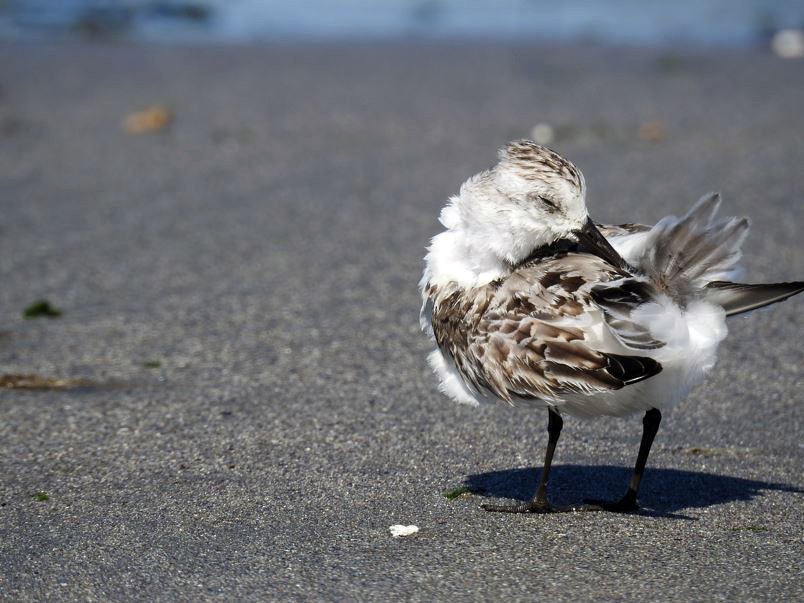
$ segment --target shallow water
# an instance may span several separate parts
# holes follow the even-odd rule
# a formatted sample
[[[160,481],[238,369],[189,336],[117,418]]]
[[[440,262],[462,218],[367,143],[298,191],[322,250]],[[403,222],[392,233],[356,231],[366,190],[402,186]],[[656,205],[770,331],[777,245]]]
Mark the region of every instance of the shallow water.
[[[743,46],[762,44],[779,28],[804,26],[804,0],[680,0],[676,2],[627,0],[570,0],[559,4],[549,0],[357,0],[153,0],[0,0],[0,38],[85,36],[94,37],[120,37],[158,41],[322,40],[357,38],[488,38],[498,40],[611,43],[623,45],[662,46],[681,44]]]

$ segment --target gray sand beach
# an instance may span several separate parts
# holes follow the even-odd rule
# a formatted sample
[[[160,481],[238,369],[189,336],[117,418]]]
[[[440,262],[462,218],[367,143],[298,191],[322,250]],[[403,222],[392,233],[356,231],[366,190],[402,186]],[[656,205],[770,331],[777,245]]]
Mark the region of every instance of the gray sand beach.
[[[136,45],[7,43],[0,51],[0,374],[62,379],[50,388],[0,389],[0,599],[10,601],[102,601],[297,600],[792,601],[804,598],[804,407],[802,403],[802,297],[733,320],[712,379],[664,416],[641,491],[642,514],[499,515],[479,510],[481,501],[528,498],[534,492],[546,437],[546,412],[456,406],[441,395],[424,359],[431,345],[418,329],[418,285],[425,245],[438,230],[437,212],[465,178],[493,163],[498,146],[544,122],[553,126],[555,147],[585,171],[591,215],[603,223],[648,222],[685,211],[704,192],[722,190],[723,212],[752,217],[743,263],[748,281],[780,281],[804,278],[804,81],[801,63],[754,51],[687,51],[458,44],[368,44],[146,47]],[[557,503],[622,493],[639,443],[641,421],[634,418],[566,421],[550,482]],[[127,114],[155,105],[165,106],[174,119],[159,132],[132,134],[120,126]],[[60,318],[23,319],[24,308],[43,298],[62,311]],[[391,538],[394,523],[420,527],[413,537]],[[450,500],[442,494],[462,485],[472,492]]]

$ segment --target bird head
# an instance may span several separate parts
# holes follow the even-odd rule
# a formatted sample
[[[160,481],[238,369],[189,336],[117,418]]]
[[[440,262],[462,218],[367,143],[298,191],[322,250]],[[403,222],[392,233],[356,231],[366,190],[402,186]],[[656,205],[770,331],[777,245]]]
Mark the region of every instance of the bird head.
[[[442,210],[441,221],[448,229],[465,231],[476,247],[511,265],[516,265],[528,257],[534,250],[563,239],[578,241],[586,251],[597,254],[619,268],[628,266],[601,234],[588,214],[585,201],[586,187],[583,175],[577,167],[554,151],[528,140],[517,140],[508,144],[499,151],[499,161],[494,167],[471,178],[463,184],[459,194]]]

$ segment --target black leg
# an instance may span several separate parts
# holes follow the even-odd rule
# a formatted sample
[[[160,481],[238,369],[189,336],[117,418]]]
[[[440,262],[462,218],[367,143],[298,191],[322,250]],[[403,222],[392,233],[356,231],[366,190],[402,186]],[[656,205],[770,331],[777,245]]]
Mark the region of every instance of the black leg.
[[[537,492],[535,496],[530,502],[516,505],[505,505],[483,504],[482,508],[488,511],[518,513],[546,513],[564,510],[552,507],[547,501],[547,487],[551,465],[555,450],[563,425],[563,421],[560,415],[553,409],[549,409],[548,433],[549,437],[544,463]]]
[[[643,433],[635,467],[627,492],[620,501],[586,501],[594,506],[588,510],[592,510],[596,507],[602,510],[627,513],[637,511],[638,507],[637,495],[652,444],[658,431],[661,420],[661,412],[657,409],[652,409],[647,411],[643,419]]]

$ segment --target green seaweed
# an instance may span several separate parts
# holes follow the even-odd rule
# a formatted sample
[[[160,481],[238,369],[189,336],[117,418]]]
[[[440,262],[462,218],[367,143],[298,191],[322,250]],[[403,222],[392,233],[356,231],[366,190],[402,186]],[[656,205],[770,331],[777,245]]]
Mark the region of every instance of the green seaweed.
[[[56,318],[62,316],[62,311],[54,306],[47,300],[43,299],[36,301],[24,309],[23,315],[25,319],[32,319],[40,317]]]
[[[443,496],[448,499],[452,500],[467,494],[471,494],[473,492],[466,486],[460,486],[450,490],[443,492]]]
[[[157,360],[147,360],[142,363],[142,367],[151,369],[160,368],[161,366],[161,362]]]
[[[33,494],[32,498],[37,501],[41,502],[48,501],[49,499],[49,495],[44,491],[38,491]]]

